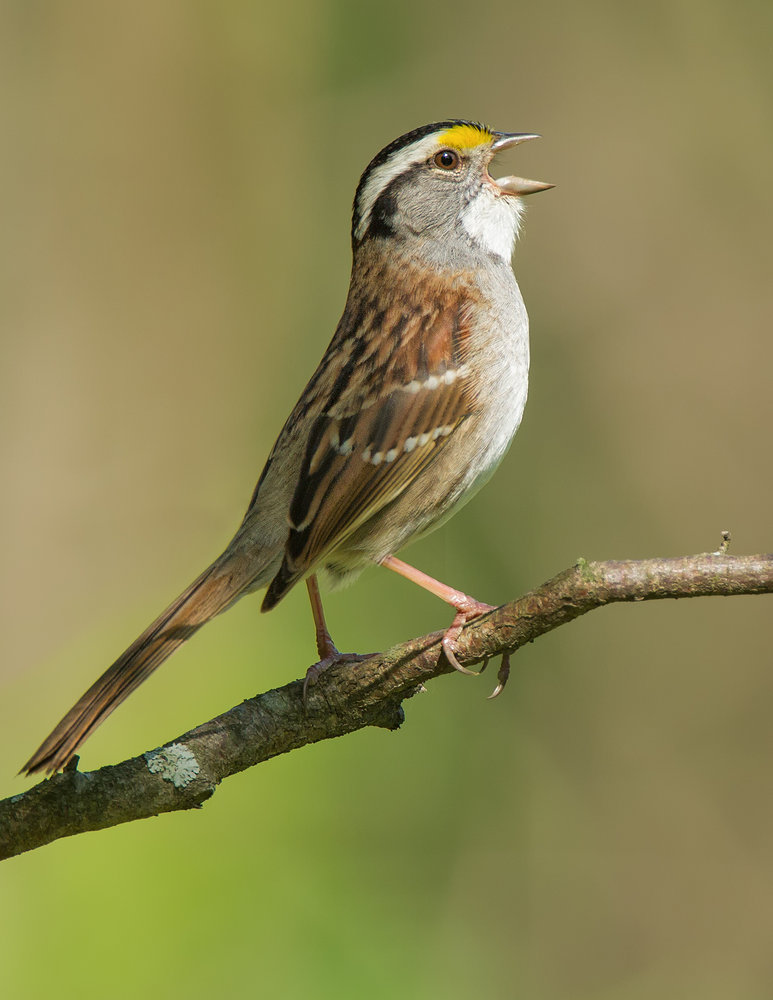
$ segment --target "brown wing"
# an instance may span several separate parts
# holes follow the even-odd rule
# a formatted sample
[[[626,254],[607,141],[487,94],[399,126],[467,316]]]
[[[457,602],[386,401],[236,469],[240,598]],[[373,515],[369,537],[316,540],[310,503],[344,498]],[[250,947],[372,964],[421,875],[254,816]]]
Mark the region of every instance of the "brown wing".
[[[467,376],[466,347],[469,334],[463,295],[406,316],[405,311],[379,317],[382,335],[374,339],[365,328],[339,346],[339,357],[345,358],[328,401],[313,424],[289,514],[291,528],[282,567],[266,593],[264,610],[274,606],[294,583],[374,515],[399,496],[426,467],[474,409],[475,401]]]

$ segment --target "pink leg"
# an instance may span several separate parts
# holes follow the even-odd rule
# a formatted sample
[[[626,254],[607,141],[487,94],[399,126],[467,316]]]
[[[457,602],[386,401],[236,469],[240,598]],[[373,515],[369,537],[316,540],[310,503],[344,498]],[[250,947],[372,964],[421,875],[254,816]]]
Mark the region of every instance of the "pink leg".
[[[362,661],[368,659],[367,655],[340,653],[334,644],[327,628],[316,575],[311,574],[306,581],[315,627],[316,644],[320,660],[307,670],[303,686],[303,700],[305,706],[307,698],[308,686],[316,682],[318,676],[323,670],[337,662],[350,661]]]
[[[455,608],[457,613],[451,625],[445,633],[441,645],[448,662],[457,670],[463,673],[473,675],[478,673],[462,666],[455,655],[456,642],[465,624],[474,618],[489,611],[494,610],[494,606],[480,602],[462,592],[448,586],[389,554],[380,563],[420,586]]]
[[[315,627],[315,634],[318,653],[321,661],[332,656],[338,656],[339,652],[335,646],[326,625],[319,587],[317,582],[316,575],[310,575],[306,581]]]

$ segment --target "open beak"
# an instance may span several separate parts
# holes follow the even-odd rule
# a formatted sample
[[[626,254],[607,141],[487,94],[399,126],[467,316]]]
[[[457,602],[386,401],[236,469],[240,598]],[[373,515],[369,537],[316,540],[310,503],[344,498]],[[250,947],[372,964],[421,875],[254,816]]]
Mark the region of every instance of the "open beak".
[[[554,184],[512,176],[493,179],[495,184],[503,193],[523,196],[554,188]],[[533,139],[540,138],[539,134],[523,133],[510,133],[494,132],[495,140],[492,145],[492,155],[504,150]]]

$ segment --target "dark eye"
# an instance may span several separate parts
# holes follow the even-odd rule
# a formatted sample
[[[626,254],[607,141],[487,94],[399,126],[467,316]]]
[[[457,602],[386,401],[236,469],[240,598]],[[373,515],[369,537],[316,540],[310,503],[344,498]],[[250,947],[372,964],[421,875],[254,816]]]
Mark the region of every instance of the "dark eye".
[[[437,167],[446,170],[453,170],[459,165],[460,161],[459,154],[452,150],[448,149],[442,149],[434,155],[433,161]]]

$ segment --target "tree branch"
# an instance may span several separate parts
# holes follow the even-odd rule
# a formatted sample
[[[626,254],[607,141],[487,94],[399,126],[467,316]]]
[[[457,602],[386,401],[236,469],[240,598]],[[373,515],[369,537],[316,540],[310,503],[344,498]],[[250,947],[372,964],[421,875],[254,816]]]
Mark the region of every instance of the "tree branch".
[[[79,772],[74,767],[0,803],[0,860],[19,854],[61,838],[175,810],[201,807],[223,779],[270,758],[308,744],[341,736],[370,725],[396,730],[403,721],[402,701],[417,692],[424,682],[453,670],[438,650],[443,633],[438,632],[406,642],[357,665],[342,663],[329,668],[309,693],[308,706],[304,708],[301,680],[254,697],[183,735],[166,747],[93,772]],[[458,660],[467,666],[501,655],[507,656],[540,636],[596,608],[618,602],[702,596],[727,596],[773,592],[773,555],[728,556],[725,543],[717,553],[681,558],[589,563],[582,560],[537,589],[466,625],[458,642]],[[500,668],[500,684],[507,678]]]

